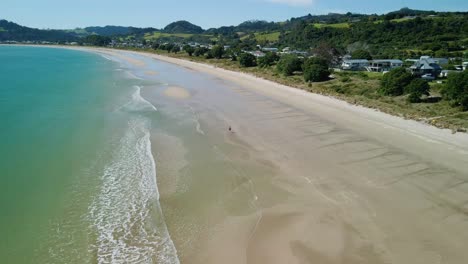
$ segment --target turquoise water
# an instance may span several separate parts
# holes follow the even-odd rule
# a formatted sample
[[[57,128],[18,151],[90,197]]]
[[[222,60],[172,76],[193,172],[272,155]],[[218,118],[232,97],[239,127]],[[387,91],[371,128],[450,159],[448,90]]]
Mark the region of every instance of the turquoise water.
[[[2,125],[0,131],[0,205],[1,263],[124,263],[177,262],[174,248],[167,234],[160,210],[156,180],[156,170],[151,151],[149,128],[152,122],[157,122],[157,109],[140,96],[141,80],[130,78],[121,64],[98,55],[80,51],[48,48],[14,47],[0,46],[0,118]]]

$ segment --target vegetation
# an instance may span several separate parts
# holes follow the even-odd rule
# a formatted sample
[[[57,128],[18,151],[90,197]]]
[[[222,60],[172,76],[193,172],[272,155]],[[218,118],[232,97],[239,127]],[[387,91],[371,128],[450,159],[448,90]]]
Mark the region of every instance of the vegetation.
[[[165,27],[163,31],[166,33],[181,33],[196,34],[200,34],[204,32],[202,28],[187,21],[178,21],[170,24]]]
[[[249,53],[242,53],[239,57],[239,63],[241,67],[252,67],[256,66],[256,57],[253,55]]]
[[[429,96],[430,94],[430,87],[427,81],[417,78],[418,79],[413,79],[405,88],[405,93],[410,95],[407,97],[407,101],[411,103],[417,103],[421,102],[421,96],[424,95]]]
[[[355,51],[354,50],[351,55],[353,59],[363,59],[372,60],[372,57],[369,51],[360,49]]]
[[[213,57],[217,59],[221,59],[223,56],[225,52],[224,49],[224,47],[219,45],[217,45],[213,47],[210,52],[212,56]]]
[[[82,41],[83,43],[94,46],[104,46],[108,45],[111,41],[112,40],[108,37],[97,35],[92,35],[85,37]]]
[[[445,98],[446,99],[451,101],[454,106],[460,106],[464,111],[468,111],[468,70],[463,71],[465,72],[449,75],[446,85],[442,92]]]
[[[322,59],[316,58],[310,58],[306,60],[305,61],[303,66],[304,80],[307,82],[320,82],[328,80],[330,74],[329,67],[326,61]]]
[[[278,72],[279,72],[284,75],[287,76],[293,75],[294,72],[303,70],[302,69],[302,60],[296,56],[294,55],[283,55],[278,62],[276,67]]]
[[[405,68],[395,68],[383,76],[379,90],[382,95],[398,96],[403,95],[406,87],[410,84],[414,77],[408,72],[407,72]]]
[[[195,48],[191,47],[193,46],[185,45],[183,48],[184,51],[187,52],[188,55],[191,56],[193,56],[191,55],[195,52]]]
[[[258,65],[261,67],[268,67],[274,65],[280,58],[276,53],[272,52],[267,52],[265,55],[265,56],[259,58],[258,61]]]

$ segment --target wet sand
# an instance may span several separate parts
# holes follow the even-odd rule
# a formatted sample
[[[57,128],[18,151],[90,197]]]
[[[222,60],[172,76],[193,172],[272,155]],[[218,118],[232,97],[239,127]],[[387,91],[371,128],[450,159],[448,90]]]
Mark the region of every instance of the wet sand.
[[[468,135],[456,134],[413,121],[399,118],[323,96],[308,93],[243,74],[215,68],[211,66],[154,55],[120,51],[98,50],[109,55],[122,58],[134,67],[134,72],[156,71],[159,75],[142,77],[156,79],[168,85],[143,87],[142,95],[159,109],[160,119],[153,125],[152,136],[153,152],[157,165],[157,177],[162,208],[170,234],[176,246],[181,263],[409,263],[464,263],[468,257],[465,247],[468,240]]]

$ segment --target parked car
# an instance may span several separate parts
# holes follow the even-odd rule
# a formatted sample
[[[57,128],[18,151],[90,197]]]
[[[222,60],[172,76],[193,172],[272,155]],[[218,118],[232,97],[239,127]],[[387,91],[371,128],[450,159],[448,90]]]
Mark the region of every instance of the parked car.
[[[422,79],[430,81],[435,80],[435,77],[431,74],[425,74],[421,76]]]

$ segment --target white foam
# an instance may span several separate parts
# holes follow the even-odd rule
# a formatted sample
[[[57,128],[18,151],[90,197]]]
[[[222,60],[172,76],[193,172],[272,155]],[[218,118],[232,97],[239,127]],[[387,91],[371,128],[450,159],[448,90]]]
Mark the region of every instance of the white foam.
[[[131,97],[132,97],[130,101],[118,109],[119,110],[125,110],[129,112],[142,112],[153,111],[157,111],[157,108],[148,101],[141,96],[141,87],[139,86],[134,86],[133,88],[135,89]]]
[[[156,166],[152,155],[149,128],[149,120],[141,116],[130,119],[128,128],[125,134],[118,144],[111,161],[105,168],[102,178],[102,185],[98,194],[89,208],[88,218],[91,224],[92,235],[88,236],[94,238],[89,247],[90,255],[97,256],[97,263],[179,263],[176,249],[169,235],[159,203],[159,194],[156,181]]]

